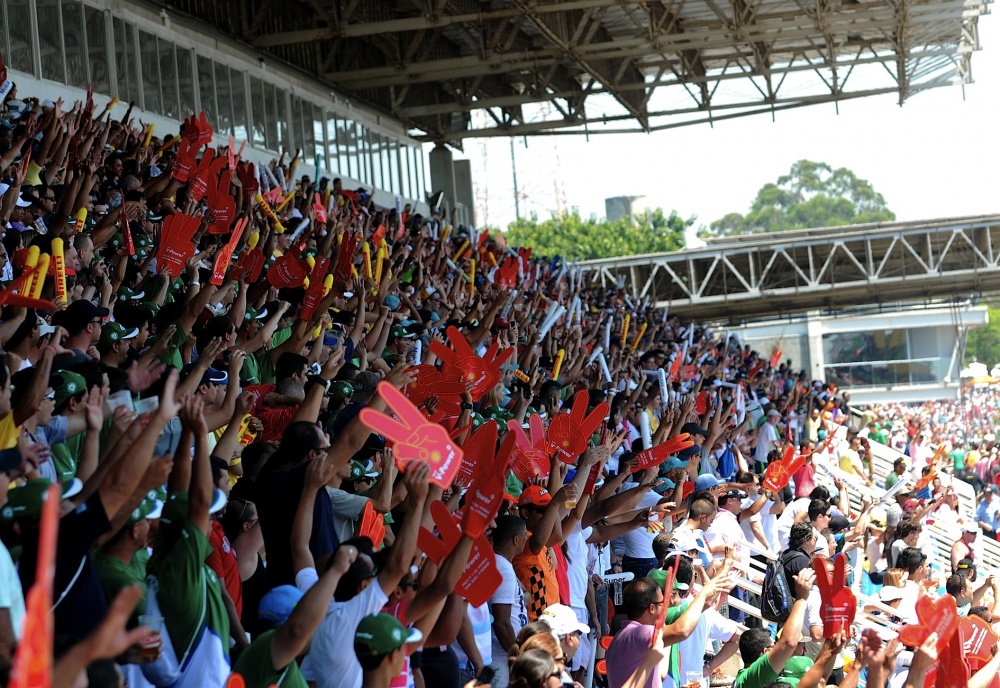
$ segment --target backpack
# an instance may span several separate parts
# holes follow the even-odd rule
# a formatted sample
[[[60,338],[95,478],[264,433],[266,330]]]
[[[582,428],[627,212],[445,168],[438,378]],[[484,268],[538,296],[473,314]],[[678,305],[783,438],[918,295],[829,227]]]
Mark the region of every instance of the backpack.
[[[768,562],[765,572],[761,592],[761,616],[768,621],[778,623],[784,623],[788,617],[795,599],[794,592],[786,577],[783,563],[781,559],[775,559]]]

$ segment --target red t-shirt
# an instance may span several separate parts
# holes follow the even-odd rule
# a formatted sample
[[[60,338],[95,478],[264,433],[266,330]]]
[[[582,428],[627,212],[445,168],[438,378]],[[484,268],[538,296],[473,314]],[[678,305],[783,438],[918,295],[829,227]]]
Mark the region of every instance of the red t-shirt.
[[[257,396],[257,401],[252,411],[252,415],[260,420],[264,427],[258,441],[271,442],[280,442],[284,431],[290,423],[299,409],[299,405],[274,407],[263,403],[264,397],[268,394],[275,391],[276,387],[274,384],[262,384],[245,387],[244,392],[254,392]]]
[[[222,582],[233,601],[238,615],[242,617],[242,584],[236,555],[219,522],[213,519],[209,538],[212,550],[206,561]]]

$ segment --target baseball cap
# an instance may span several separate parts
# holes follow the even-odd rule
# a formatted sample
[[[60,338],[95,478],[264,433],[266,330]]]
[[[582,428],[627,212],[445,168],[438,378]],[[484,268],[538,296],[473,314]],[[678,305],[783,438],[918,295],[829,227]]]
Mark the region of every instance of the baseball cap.
[[[353,394],[354,388],[351,382],[344,380],[339,380],[331,383],[328,393],[329,396],[339,401],[345,399]]]
[[[697,477],[695,481],[695,491],[698,492],[704,491],[726,484],[726,481],[721,480],[710,474],[702,474]]]
[[[660,589],[665,592],[666,580],[668,575],[668,571],[661,569],[654,569],[649,571],[646,577],[655,582]],[[685,592],[689,589],[689,585],[675,580],[673,586],[673,590]]]
[[[789,658],[786,663],[784,668],[779,675],[778,682],[784,683],[793,686],[798,686],[801,679],[814,664],[813,660],[804,656],[797,656]]]
[[[963,571],[973,569],[975,568],[975,564],[972,559],[967,558],[963,558],[957,563],[956,567],[956,571]]]
[[[885,603],[903,599],[904,593],[901,588],[895,586],[885,585],[879,591],[879,600]]]
[[[675,551],[686,552],[699,549],[697,541],[697,536],[693,533],[686,530],[682,530],[675,533],[672,540],[669,544],[669,548]]]
[[[159,500],[147,498],[134,509],[128,520],[128,525],[133,525],[145,519],[156,519],[161,515],[164,502]]]
[[[111,322],[103,326],[101,333],[100,340],[101,345],[108,345],[134,338],[139,334],[139,328],[129,328],[118,322]]]
[[[551,502],[552,498],[548,491],[536,485],[532,485],[523,490],[518,500],[518,506],[528,506],[545,507]]]
[[[38,478],[27,481],[23,486],[9,490],[7,503],[0,511],[0,521],[11,522],[17,520],[31,521],[40,518],[44,501],[48,490],[53,483],[45,478]],[[62,498],[69,498],[74,496],[82,490],[82,481],[75,478],[62,487]]]
[[[350,475],[346,480],[349,482],[354,482],[368,478],[376,478],[380,475],[378,472],[368,470],[365,463],[358,461],[352,461],[351,466]]]
[[[719,495],[719,499],[720,503],[725,500],[730,498],[745,499],[748,497],[748,493],[742,490],[736,488],[732,488],[727,490]]]
[[[58,408],[70,399],[87,391],[85,378],[77,373],[67,370],[63,370],[53,377],[58,379],[51,382],[55,392],[55,407]]]
[[[41,316],[36,316],[37,320],[37,326],[39,331],[38,336],[39,338],[54,334],[56,327],[47,323]]]
[[[213,501],[209,510],[209,514],[212,515],[221,511],[224,509],[228,501],[227,495],[221,489],[215,488],[213,492]]]
[[[369,394],[375,390],[380,379],[378,374],[370,371],[365,371],[358,374],[353,383],[354,392],[362,396]]]
[[[224,385],[228,384],[228,372],[209,367],[203,374],[199,385],[206,385],[213,384],[220,385]],[[196,364],[192,363],[185,366],[181,372],[181,379],[185,378],[193,372]]]
[[[284,584],[276,587],[268,591],[260,600],[258,614],[258,619],[277,625],[283,624],[288,618],[297,604],[305,594],[293,585]]]
[[[829,526],[834,533],[846,530],[850,527],[850,522],[845,516],[837,516],[831,519]]]
[[[707,438],[708,435],[708,431],[696,423],[692,422],[688,422],[683,425],[681,429],[682,434],[683,433],[693,434],[691,435],[697,434]]]
[[[663,470],[668,472],[675,469],[680,468],[687,468],[689,461],[682,460],[676,457],[671,457],[664,462],[663,466]]]
[[[589,625],[580,622],[572,608],[562,604],[554,604],[549,606],[544,610],[539,618],[543,621],[546,622],[555,634],[560,637],[569,635],[575,632],[589,633]]]
[[[414,334],[409,332],[401,325],[396,325],[391,329],[389,337],[389,341],[401,338],[413,338],[416,336]]]
[[[406,628],[394,616],[382,613],[365,616],[359,624],[355,632],[354,643],[355,654],[360,657],[376,657],[388,654],[408,643],[417,643],[423,639],[423,635],[419,630]]]
[[[780,417],[781,413],[775,409],[772,409],[767,412],[767,417],[771,417],[774,416]]]
[[[137,300],[141,301],[145,296],[145,292],[141,290],[137,291],[128,287],[121,287],[117,293],[117,300],[121,302],[126,302],[132,300]]]
[[[677,457],[682,460],[686,463],[692,458],[701,454],[701,448],[697,445],[693,445],[677,453]]]
[[[244,322],[256,319],[263,319],[267,317],[268,311],[266,307],[257,310],[251,306],[247,306],[244,318]]]
[[[909,510],[918,508],[921,504],[921,500],[913,498],[908,498],[905,502],[903,506],[904,511],[909,511]]]
[[[963,526],[963,530],[965,533],[978,534],[980,531],[978,524],[974,522],[968,522]]]
[[[79,332],[90,322],[99,318],[106,318],[110,313],[109,309],[98,307],[88,300],[82,299],[73,302],[64,310],[53,315],[53,324],[63,326],[71,333]]]

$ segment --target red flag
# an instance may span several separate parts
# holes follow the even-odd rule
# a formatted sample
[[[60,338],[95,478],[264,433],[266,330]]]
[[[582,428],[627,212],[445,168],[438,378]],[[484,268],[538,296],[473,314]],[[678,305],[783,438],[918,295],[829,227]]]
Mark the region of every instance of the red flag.
[[[35,582],[28,593],[20,643],[13,663],[9,686],[13,688],[48,688],[51,683],[53,648],[52,592],[55,569],[55,554],[60,502],[60,489],[54,485],[49,488],[42,512]]]

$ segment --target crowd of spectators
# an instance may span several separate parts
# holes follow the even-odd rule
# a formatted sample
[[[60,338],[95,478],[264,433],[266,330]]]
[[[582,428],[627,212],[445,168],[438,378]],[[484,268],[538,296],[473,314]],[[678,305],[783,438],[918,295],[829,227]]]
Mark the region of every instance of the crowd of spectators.
[[[849,399],[768,352],[754,352],[734,335],[692,323],[600,283],[569,261],[506,245],[503,236],[449,224],[441,214],[377,208],[368,192],[297,174],[297,155],[254,166],[237,141],[222,146],[195,115],[168,136],[88,102],[41,102],[11,90],[0,113],[0,281],[0,538],[0,668],[15,681],[51,660],[53,686],[222,686],[235,673],[250,687],[453,688],[469,684],[534,688],[597,683],[612,686],[803,685],[922,685],[948,636],[889,642],[894,621],[919,626],[916,590],[935,596],[921,543],[921,522],[950,499],[915,435],[904,468],[915,484],[892,493],[889,510],[874,508],[885,489],[865,448],[881,430],[851,427]],[[856,634],[829,626],[816,576],[841,552],[851,559],[851,580],[864,576],[890,625]],[[992,579],[976,588],[971,527],[945,596],[992,623],[999,595]],[[53,569],[38,568],[46,546],[43,510],[53,485],[60,497]],[[774,561],[786,585],[782,624],[761,621]],[[767,469],[786,465],[791,445],[806,463],[777,484]],[[51,618],[54,642],[22,634],[33,619]],[[968,686],[987,686],[1000,661],[992,658],[968,678]],[[50,608],[32,606],[31,588],[46,580],[51,588]],[[743,667],[728,679],[721,667],[735,661]],[[851,492],[865,496],[860,510],[850,508]]]

